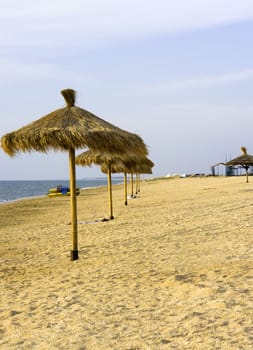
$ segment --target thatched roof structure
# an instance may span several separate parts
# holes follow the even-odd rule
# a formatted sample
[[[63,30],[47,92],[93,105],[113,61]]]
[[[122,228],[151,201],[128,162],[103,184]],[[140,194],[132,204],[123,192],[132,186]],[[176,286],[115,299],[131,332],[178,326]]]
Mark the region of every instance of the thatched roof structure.
[[[66,107],[57,110],[13,132],[4,135],[1,139],[1,146],[5,152],[12,156],[19,152],[35,151],[46,152],[51,149],[64,151],[73,148],[89,148],[101,152],[108,152],[118,154],[130,152],[137,155],[147,155],[147,149],[142,139],[137,135],[121,129],[100,118],[88,111],[79,107],[75,106],[75,91],[71,89],[66,89],[61,92],[66,102]]]
[[[154,164],[149,158],[145,157],[130,157],[126,159],[125,158],[124,163],[127,170],[128,168],[128,172],[133,173],[145,173],[145,170],[154,168]]]
[[[232,166],[241,165],[246,171],[246,182],[248,182],[248,168],[251,166],[253,166],[253,156],[248,154],[247,151],[246,147],[241,147],[242,155],[235,158],[224,164],[227,166]]]
[[[149,166],[145,164],[137,164],[135,169],[135,173],[140,174],[152,174],[152,167]]]
[[[111,168],[111,173],[122,173],[127,172],[124,164],[122,161],[118,161],[120,162],[116,162],[113,164],[111,164],[110,170]],[[106,163],[101,163],[100,168],[102,172],[106,174],[108,171],[108,164]]]
[[[119,159],[118,156],[110,154],[112,153],[108,153],[102,152],[104,153],[98,152],[96,152],[92,150],[88,150],[88,151],[83,152],[77,156],[76,157],[76,164],[82,166],[90,166],[93,164],[99,165],[104,164],[108,164],[116,161],[115,160],[115,159]]]
[[[129,156],[125,155],[121,156],[111,155],[113,154],[107,153],[95,152],[91,150],[83,152],[76,157],[76,164],[83,166],[90,166],[93,164],[100,165],[102,172],[107,173],[108,165],[110,164],[112,173],[117,173],[124,172],[131,173],[131,172],[138,173],[148,173],[152,172],[152,168],[154,164],[149,158],[145,157],[140,157],[131,155]]]
[[[151,160],[145,157],[146,158],[140,158],[140,160],[138,163],[136,160],[116,158],[112,160],[111,165],[111,172],[114,173],[125,173],[123,172],[129,173],[150,174],[152,173],[152,168],[154,164]],[[105,162],[101,162],[101,171],[105,173],[106,173],[107,169],[107,163]]]
[[[112,200],[112,196],[111,173],[124,173],[124,185],[125,201],[125,205],[127,205],[127,173],[131,173],[131,179],[132,197],[133,195],[133,173],[140,174],[152,174],[152,168],[154,164],[151,160],[146,157],[140,157],[132,155],[115,156],[109,153],[100,153],[89,150],[82,153],[76,157],[76,164],[83,166],[90,166],[94,163],[95,164],[100,165],[102,172],[108,174],[108,186],[110,209],[110,218],[113,218]]]
[[[240,165],[244,167],[246,167],[253,166],[253,156],[248,154],[247,151],[248,150],[244,147],[241,147],[242,155],[235,158],[225,163],[226,166],[233,166]]]
[[[113,217],[112,194],[112,185],[111,174],[120,172],[124,173],[124,177],[125,199],[125,203],[127,206],[127,181],[126,177],[127,169],[123,161],[124,157],[120,158],[119,156],[114,156],[109,153],[105,153],[95,152],[91,150],[86,151],[80,154],[76,157],[76,164],[83,166],[90,166],[93,164],[100,165],[102,172],[107,174],[108,178],[108,184],[109,204],[109,208],[110,212],[109,217],[111,219],[115,217]]]
[[[124,173],[124,177],[125,199],[125,205],[127,205],[127,183],[126,174],[129,173],[131,174],[131,197],[133,197],[133,185],[134,187],[133,181],[134,183],[133,175],[135,172],[136,176],[136,185],[139,180],[137,182],[137,177],[139,178],[139,174],[152,174],[152,168],[154,164],[151,160],[146,157],[144,158],[140,158],[138,162],[137,163],[137,158],[133,157],[128,159],[123,160],[119,159],[116,160],[110,164],[110,172],[113,173]],[[105,162],[101,166],[101,171],[105,174],[108,170],[108,166]]]
[[[108,179],[108,186],[109,208],[109,218],[112,219],[114,218],[113,214],[112,195],[112,187],[111,172],[112,174],[111,168],[112,164],[115,164],[116,159],[119,161],[118,157],[109,153],[106,153],[96,152],[92,150],[88,150],[88,151],[83,152],[77,156],[75,161],[77,165],[84,166],[91,166],[92,164],[101,165],[99,166],[104,165],[105,169],[105,173],[107,173]]]
[[[75,106],[75,98],[76,94],[73,89],[66,89],[61,91],[66,103],[66,107],[57,110],[17,130],[2,136],[1,141],[1,146],[6,153],[12,156],[19,152],[29,152],[33,151],[46,152],[51,149],[65,151],[69,151],[70,181],[71,206],[72,243],[71,260],[78,260],[77,214],[76,191],[75,156],[75,149],[87,147],[95,151],[104,152],[108,152],[114,154],[127,154],[131,153],[140,156],[146,156],[148,153],[146,146],[143,141],[138,135],[127,132],[109,123],[86,110]]]
[[[143,158],[139,163],[135,161],[127,160],[125,160],[117,158],[117,159],[112,160],[111,167],[111,172],[114,173],[125,173],[123,172],[129,173],[150,174],[152,173],[152,166],[153,168],[154,164],[152,161],[147,158]],[[104,174],[105,173],[107,172],[108,166],[106,162],[101,162],[101,170]]]
[[[211,168],[214,168],[220,165],[224,165],[225,167],[226,163],[222,162],[218,162],[220,163],[217,163],[211,166]]]

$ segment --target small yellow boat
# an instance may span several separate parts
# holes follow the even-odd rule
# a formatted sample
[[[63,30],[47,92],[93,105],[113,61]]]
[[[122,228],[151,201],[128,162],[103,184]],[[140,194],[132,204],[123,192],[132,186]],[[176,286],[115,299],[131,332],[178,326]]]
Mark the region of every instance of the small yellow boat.
[[[68,187],[65,187],[60,185],[55,188],[52,188],[48,190],[48,194],[46,194],[50,197],[66,196],[70,196],[70,191]],[[78,187],[76,190],[76,195],[78,195],[80,194],[80,190]]]

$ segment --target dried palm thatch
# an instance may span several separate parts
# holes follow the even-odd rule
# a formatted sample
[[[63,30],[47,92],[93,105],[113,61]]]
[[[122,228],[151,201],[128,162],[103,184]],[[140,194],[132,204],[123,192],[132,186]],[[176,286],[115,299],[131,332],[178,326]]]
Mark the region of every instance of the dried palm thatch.
[[[127,172],[132,173],[133,163],[134,163],[135,172],[141,173],[150,172],[150,168],[147,167],[155,165],[147,158],[134,156],[132,154],[131,157],[122,155],[122,157],[116,156],[109,153],[105,153],[95,152],[91,150],[87,150],[89,151],[83,152],[76,157],[76,164],[83,166],[90,166],[93,164],[100,165],[102,172],[107,174],[108,180],[108,187],[109,209],[109,218],[112,219],[114,218],[113,214],[112,193],[112,186],[111,173],[124,173],[125,205],[127,205]],[[138,158],[140,163],[137,163]],[[132,188],[133,186],[133,179],[132,181]],[[137,168],[139,169],[137,172]]]
[[[111,164],[110,165],[110,172],[113,173],[123,173],[124,175],[124,204],[127,205],[128,205],[127,196],[127,170],[125,165],[121,158],[114,158]],[[101,170],[103,173],[107,173],[108,171],[108,164],[106,163],[102,163],[101,166]]]
[[[131,197],[134,197],[134,181],[133,174],[136,173],[136,193],[140,191],[140,183],[139,174],[151,174],[154,164],[149,158],[145,157],[138,157],[131,155],[129,157],[123,158],[117,158],[112,161],[110,168],[112,173],[124,173],[124,178],[125,200],[125,205],[127,205],[127,173],[131,173]],[[107,169],[107,164],[105,163],[101,165],[101,171],[106,173]]]
[[[154,164],[149,158],[145,157],[135,157],[131,155],[128,157],[112,157],[111,163],[111,167],[112,173],[125,173],[123,172],[132,173],[149,174],[151,170],[151,174],[152,173],[152,169],[154,165]],[[106,173],[107,166],[106,168],[107,161],[103,161],[95,164],[101,164],[101,171],[105,173]]]
[[[140,178],[140,174],[152,174],[152,167],[148,166],[150,165],[140,163],[135,165],[135,185],[136,189],[135,193],[138,194],[140,191],[140,185],[141,183]],[[131,178],[132,192],[132,196],[133,196],[134,178],[133,173],[131,173]]]
[[[104,165],[105,169],[106,174],[107,172],[108,182],[108,188],[109,208],[109,219],[114,219],[113,213],[112,194],[112,185],[111,172],[111,168],[112,164],[115,164],[116,160],[120,161],[120,159],[116,156],[109,153],[105,153],[97,152],[90,150],[87,151],[80,154],[76,157],[76,163],[77,165],[86,166],[91,166],[92,164],[101,165],[99,166]]]
[[[66,89],[61,91],[67,105],[66,107],[57,110],[13,132],[4,135],[1,139],[1,146],[6,153],[12,156],[20,152],[29,152],[33,151],[46,152],[52,149],[70,152],[69,153],[70,181],[71,203],[72,241],[71,261],[78,259],[77,214],[76,191],[75,158],[75,149],[87,147],[93,150],[118,154],[133,153],[139,155],[144,155],[148,154],[146,146],[143,141],[139,136],[123,130],[111,124],[96,116],[88,111],[75,106],[75,98],[76,94],[73,89]]]
[[[115,173],[114,174],[118,173],[122,173],[127,172],[127,170],[123,161],[119,158],[115,159],[112,161],[111,166],[111,173]],[[107,165],[106,163],[102,163],[100,167],[102,172],[105,173],[106,173]]]
[[[247,149],[245,147],[241,147],[242,155],[235,158],[224,164],[227,166],[233,166],[240,165],[245,169],[246,173],[246,181],[248,184],[248,170],[250,166],[253,166],[253,156],[248,154],[247,151]]]
[[[115,159],[119,159],[119,156],[104,152],[97,152],[92,150],[88,150],[88,151],[83,152],[77,156],[76,157],[76,164],[82,166],[90,166],[93,164],[99,165],[104,164],[112,163],[115,162]]]
[[[148,167],[150,166],[139,164],[141,165],[137,165],[136,168],[136,173],[139,174],[152,174],[152,167]]]
[[[98,117],[86,110],[75,106],[75,91],[71,89],[66,89],[61,92],[66,102],[67,106],[57,110],[39,119],[20,129],[5,135],[1,139],[1,146],[5,152],[12,156],[19,152],[28,152],[33,151],[46,152],[51,149],[64,151],[65,150],[81,148],[89,148],[96,151],[103,152],[108,152],[115,154],[132,153],[138,155],[147,155],[147,148],[143,141],[138,135],[130,133],[115,126]]]
[[[150,159],[146,157],[131,156],[124,160],[124,163],[129,172],[138,173],[143,173],[141,169],[146,170],[144,169],[151,168],[155,165],[154,164]],[[140,171],[137,170],[139,169]]]
[[[150,173],[150,170],[152,174],[152,168],[154,164],[149,158],[145,157],[132,157],[123,162],[131,175],[131,197],[134,197],[134,175],[132,174],[136,174],[136,194],[140,191],[140,187],[139,174]]]
[[[146,157],[142,158],[133,157],[128,160],[124,162],[127,168],[131,175],[131,197],[134,197],[134,173],[136,176],[136,194],[141,191],[140,190],[140,174],[152,174],[152,169],[154,165],[154,164],[150,159]]]

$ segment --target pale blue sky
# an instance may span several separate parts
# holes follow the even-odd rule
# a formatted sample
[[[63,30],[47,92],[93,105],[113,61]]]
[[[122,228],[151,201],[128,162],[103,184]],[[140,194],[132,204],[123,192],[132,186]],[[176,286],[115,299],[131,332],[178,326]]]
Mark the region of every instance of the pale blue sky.
[[[36,0],[9,0],[1,3],[0,20],[0,73],[1,113],[0,136],[23,126],[56,109],[65,106],[59,91],[65,88],[74,88],[77,92],[77,105],[126,130],[138,133],[149,147],[149,156],[155,164],[153,171],[155,176],[177,173],[210,172],[210,166],[228,157],[240,155],[240,146],[246,146],[249,153],[253,154],[253,51],[252,44],[253,22],[253,0],[158,0],[154,1],[142,0],[71,0]],[[68,154],[58,152],[23,154],[11,158],[0,149],[0,180],[15,179],[53,179],[68,178]],[[77,177],[102,176],[98,167],[85,168],[77,167]]]

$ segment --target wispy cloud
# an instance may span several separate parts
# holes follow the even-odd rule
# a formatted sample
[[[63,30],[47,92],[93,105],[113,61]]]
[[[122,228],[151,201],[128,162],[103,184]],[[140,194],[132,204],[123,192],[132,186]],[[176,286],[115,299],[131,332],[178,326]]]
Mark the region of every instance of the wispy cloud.
[[[196,89],[200,89],[229,84],[242,81],[253,80],[253,69],[249,69],[220,75],[201,77],[194,78],[190,79],[170,81],[171,82],[162,83],[148,87],[140,89],[139,94],[158,94],[173,93],[177,93],[189,90]]]
[[[4,47],[21,46],[50,47],[54,46],[55,48],[68,45],[72,47],[76,45],[87,47],[102,45],[106,42],[128,38],[144,37],[148,35],[154,35],[158,33],[172,33],[193,30],[246,20],[253,18],[253,0],[214,0],[210,1],[196,0],[178,0],[174,2],[163,0],[150,1],[142,0],[109,0],[105,1],[97,0],[53,0],[39,0],[35,1],[29,0],[10,0],[1,4],[0,23],[0,46]]]
[[[52,78],[52,76],[56,76],[58,71],[57,66],[50,64],[38,62],[34,63],[30,62],[17,62],[9,60],[4,59],[0,59],[0,74],[3,79],[10,81],[14,79],[16,80],[25,79],[27,80],[32,79],[36,76],[36,78],[43,78],[45,79]]]

